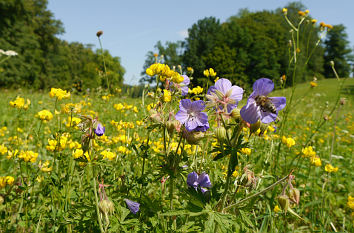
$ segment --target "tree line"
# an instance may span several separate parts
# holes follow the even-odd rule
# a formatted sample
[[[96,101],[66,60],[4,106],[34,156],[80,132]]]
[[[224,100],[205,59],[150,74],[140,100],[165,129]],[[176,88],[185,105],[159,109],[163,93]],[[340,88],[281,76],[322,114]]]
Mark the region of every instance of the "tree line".
[[[79,90],[86,88],[107,87],[106,79],[112,87],[122,86],[125,69],[121,66],[119,57],[113,57],[107,50],[93,49],[92,45],[86,45],[76,42],[69,42],[59,39],[57,36],[65,32],[61,21],[54,19],[52,12],[47,9],[48,0],[0,0],[0,49],[17,51],[18,55],[1,64],[0,77],[0,86],[16,88],[25,87],[37,89],[41,89],[51,87],[59,87],[67,89],[73,87]],[[106,73],[104,70],[102,56],[104,56],[106,68]]]
[[[188,29],[188,36],[184,41],[167,42],[163,45],[159,40],[155,46],[155,50],[147,53],[140,83],[151,83],[155,81],[145,74],[145,69],[155,62],[157,54],[163,55],[162,62],[167,64],[171,67],[181,65],[185,71],[190,66],[194,70],[192,84],[203,86],[214,81],[202,74],[205,69],[213,68],[219,77],[226,78],[243,86],[249,86],[260,77],[267,77],[278,83],[282,75],[290,75],[293,68],[288,64],[291,58],[290,49],[292,45],[291,28],[284,18],[281,8],[271,11],[266,10],[254,12],[244,9],[240,10],[238,14],[230,17],[226,22],[222,22],[214,17],[208,17],[200,20]],[[300,30],[300,43],[297,60],[296,82],[302,82],[315,78],[328,78],[335,77],[330,66],[330,61],[334,60],[338,74],[342,77],[347,77],[351,72],[351,65],[353,61],[352,51],[349,46],[344,25],[335,25],[329,30],[324,32],[319,23],[308,15]],[[286,5],[288,18],[296,25],[301,19],[298,11],[305,11],[305,6],[298,2],[293,2]],[[325,32],[327,36],[322,38]]]

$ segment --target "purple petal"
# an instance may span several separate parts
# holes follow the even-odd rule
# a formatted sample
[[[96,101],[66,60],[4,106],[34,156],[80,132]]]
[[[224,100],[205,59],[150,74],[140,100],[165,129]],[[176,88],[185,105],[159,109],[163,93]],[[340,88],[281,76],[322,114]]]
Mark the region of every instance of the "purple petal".
[[[257,122],[260,119],[261,115],[258,108],[255,103],[253,99],[249,99],[247,105],[246,105],[241,109],[240,114],[244,121],[249,122],[247,123],[253,124]]]
[[[200,112],[197,116],[198,119],[201,124],[198,126],[204,125],[208,123],[208,115],[204,112]]]
[[[206,124],[202,126],[199,126],[194,129],[194,131],[200,132],[204,132],[209,129],[209,123]]]
[[[260,111],[261,115],[261,122],[267,124],[272,122],[276,120],[277,118],[277,114],[272,113],[270,112],[266,112]]]
[[[139,210],[140,204],[136,202],[132,201],[128,199],[124,199],[128,207],[133,214],[136,214]]]
[[[279,111],[283,109],[284,107],[285,109],[286,103],[286,98],[284,97],[269,97],[274,105],[275,105],[277,111]]]
[[[187,95],[189,90],[188,86],[185,86],[181,87],[181,92],[182,96],[186,96]]]
[[[205,109],[205,102],[202,100],[199,100],[192,102],[191,107],[191,109],[194,111],[199,111],[199,112]]]
[[[236,101],[237,102],[241,101],[242,99],[244,90],[241,88],[237,86],[232,86],[230,90],[231,90],[231,93],[229,97],[230,98]]]
[[[216,89],[214,85],[212,86],[210,86],[207,92],[208,95],[210,95],[210,94],[215,92]]]
[[[192,103],[190,99],[183,99],[180,101],[179,108],[180,106],[180,110],[182,110],[186,111],[191,109],[191,105]]]
[[[94,131],[97,136],[102,136],[105,132],[105,127],[103,127],[101,123],[98,123],[98,124],[95,130]]]
[[[188,174],[187,180],[187,184],[188,186],[196,188],[197,187],[196,183],[198,179],[198,174],[196,172],[192,172]]]
[[[265,96],[269,94],[274,88],[274,84],[273,81],[267,78],[262,78],[257,80],[256,80],[254,84],[253,85],[254,94],[253,92],[251,96],[253,96],[253,94],[257,95],[261,95]]]
[[[186,86],[190,84],[190,80],[188,76],[187,75],[183,75],[181,76],[185,79],[180,83],[182,83]]]
[[[189,118],[188,121],[185,122],[185,126],[188,131],[192,131],[198,127],[200,123],[198,122],[197,118],[193,117],[194,118]]]
[[[188,120],[189,116],[187,112],[188,111],[181,110],[180,109],[176,115],[175,114],[175,119],[179,121],[182,125],[183,124]]]
[[[237,104],[238,106],[237,102],[236,104],[228,104],[227,106],[227,110],[229,114],[233,109],[237,108]]]
[[[207,189],[203,188],[201,188],[201,191],[203,194],[208,191]]]
[[[215,88],[221,92],[225,95],[226,95],[226,94],[232,86],[231,82],[227,79],[221,78],[223,79],[219,79],[215,84]]]
[[[212,186],[210,180],[209,175],[204,172],[201,174],[200,174],[197,181],[201,187],[205,187],[210,188]]]

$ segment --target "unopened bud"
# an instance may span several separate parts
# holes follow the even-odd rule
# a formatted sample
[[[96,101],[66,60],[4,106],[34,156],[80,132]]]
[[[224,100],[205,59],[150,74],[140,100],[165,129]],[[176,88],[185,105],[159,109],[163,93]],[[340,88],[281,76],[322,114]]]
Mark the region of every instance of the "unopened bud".
[[[102,32],[101,30],[97,32],[96,35],[98,37],[99,37],[103,34],[103,30]]]
[[[113,202],[107,199],[104,199],[100,201],[98,206],[99,206],[100,211],[105,214],[108,215],[108,214],[112,214],[114,211],[114,206]]]
[[[205,137],[205,134],[202,132],[193,132],[195,131],[190,132],[185,129],[184,128],[182,135],[187,141],[188,143],[193,145],[194,144],[198,144],[200,141],[201,140]]]
[[[222,127],[217,127],[215,131],[215,135],[218,141],[222,143],[222,142],[226,140],[227,136],[226,134],[227,134],[226,130],[225,128],[221,126]]]
[[[334,61],[332,60],[331,59],[330,64],[333,68],[334,66]]]
[[[300,200],[300,191],[298,189],[294,188],[290,189],[290,200],[298,205]]]
[[[162,121],[161,117],[159,113],[157,113],[157,111],[153,109],[152,108],[149,112],[150,116],[150,120],[151,118],[154,122],[159,123],[163,122]]]
[[[326,122],[327,121],[329,120],[329,116],[328,115],[324,115],[323,118]]]
[[[175,131],[174,130],[178,129],[180,125],[180,122],[176,120],[170,120],[166,122],[166,127],[168,132],[171,134]]]
[[[278,197],[278,201],[281,207],[284,211],[286,213],[289,208],[289,204],[290,204],[288,196],[284,195],[282,195]]]
[[[232,110],[230,114],[230,115],[233,119],[237,120],[241,119],[240,113],[240,109],[236,108]]]

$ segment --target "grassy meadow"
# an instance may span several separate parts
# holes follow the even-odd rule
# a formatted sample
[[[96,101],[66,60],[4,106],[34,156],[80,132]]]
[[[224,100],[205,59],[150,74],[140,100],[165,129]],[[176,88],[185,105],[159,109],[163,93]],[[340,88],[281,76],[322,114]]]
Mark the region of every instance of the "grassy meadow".
[[[353,181],[354,89],[354,79],[346,79],[341,89],[340,84],[344,79],[318,80],[312,87],[309,83],[299,84],[295,88],[279,89],[271,93],[271,96],[285,96],[288,102],[294,92],[292,105],[280,113],[277,122],[255,126],[245,124],[238,115],[223,120],[227,137],[231,137],[233,129],[239,136],[235,151],[229,148],[226,139],[218,134],[217,118],[213,117],[213,108],[205,109],[209,116],[210,129],[191,138],[182,134],[171,117],[178,112],[179,97],[173,94],[170,99],[164,99],[164,94],[146,92],[141,99],[126,98],[120,94],[109,95],[81,94],[62,95],[24,90],[2,90],[0,94],[0,162],[0,232],[181,232],[353,232]],[[193,188],[187,185],[187,176],[192,172],[208,174],[211,184],[205,193],[200,186]],[[91,131],[98,126],[95,117],[106,129],[101,137]],[[205,98],[206,89],[196,95],[191,92],[187,97],[193,100]],[[245,105],[249,94],[245,94],[238,108]],[[230,168],[232,157],[236,158],[236,166]],[[17,96],[24,98],[24,102],[19,101],[14,104]],[[38,113],[43,110],[48,110],[51,115]]]

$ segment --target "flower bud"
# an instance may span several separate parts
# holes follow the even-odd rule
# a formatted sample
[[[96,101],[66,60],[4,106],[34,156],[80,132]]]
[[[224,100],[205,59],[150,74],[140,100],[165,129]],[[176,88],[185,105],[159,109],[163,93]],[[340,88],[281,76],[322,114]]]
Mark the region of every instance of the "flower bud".
[[[151,118],[154,122],[159,123],[163,122],[162,121],[161,117],[159,113],[157,113],[157,111],[153,109],[152,108],[149,112],[150,116],[150,120]]]
[[[230,115],[233,119],[237,120],[241,119],[240,110],[241,109],[236,108],[232,110],[230,114]]]
[[[113,213],[114,211],[114,206],[113,202],[108,199],[104,199],[100,201],[98,206],[99,206],[100,211],[105,214],[108,215]]]
[[[195,145],[199,143],[201,139],[202,140],[205,136],[206,135],[202,132],[200,132],[194,131],[190,132],[185,129],[186,130],[183,130],[182,136],[186,139],[189,144]]]
[[[222,127],[217,127],[215,131],[215,136],[220,143],[221,141],[221,143],[226,140],[227,136],[226,134],[227,134],[226,130],[225,128],[221,126]]]
[[[332,60],[331,59],[330,64],[333,68],[334,66],[334,61]]]
[[[96,35],[98,37],[99,37],[103,34],[103,30],[102,32],[101,30],[97,32]]]
[[[298,205],[300,200],[300,191],[298,189],[294,188],[290,189],[290,200]]]
[[[284,195],[282,195],[278,197],[278,201],[280,205],[284,211],[286,213],[289,208],[289,200],[288,196]]]
[[[175,131],[174,130],[178,129],[180,126],[180,122],[177,120],[170,120],[166,122],[166,127],[168,132],[171,134]]]

